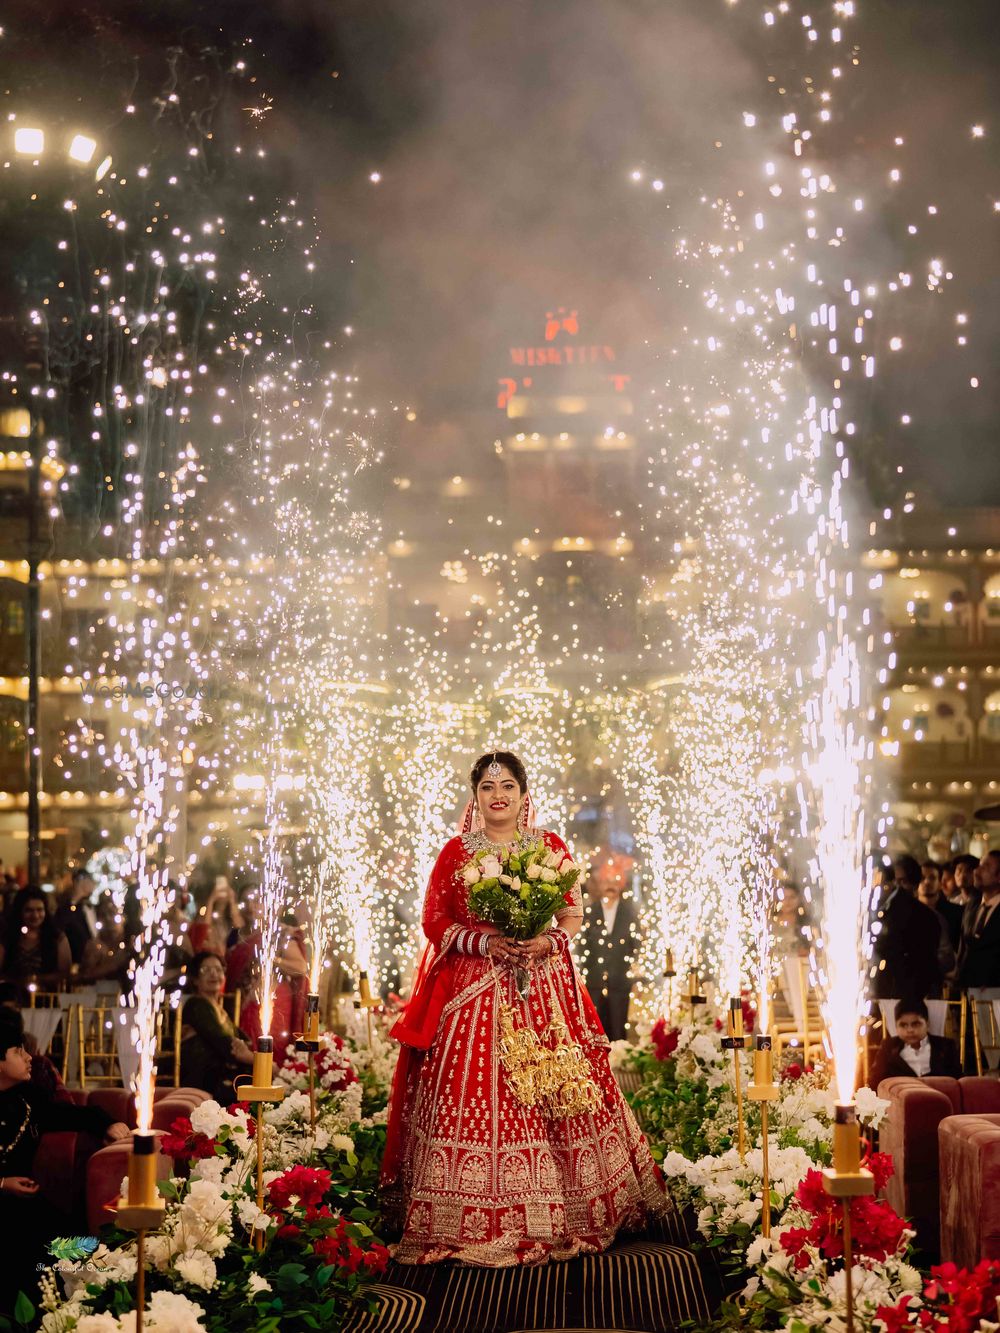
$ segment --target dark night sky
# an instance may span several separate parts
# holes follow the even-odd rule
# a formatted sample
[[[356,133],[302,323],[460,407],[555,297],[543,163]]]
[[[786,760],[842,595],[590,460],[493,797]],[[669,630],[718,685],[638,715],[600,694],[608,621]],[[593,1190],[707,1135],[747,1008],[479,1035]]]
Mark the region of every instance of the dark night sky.
[[[578,305],[604,337],[652,359],[671,329],[670,234],[707,180],[718,180],[713,139],[728,138],[723,154],[740,152],[734,129],[742,109],[764,110],[767,73],[795,77],[779,43],[763,41],[757,0],[543,0],[287,0],[267,5],[56,1],[45,6],[52,48],[72,49],[72,32],[95,17],[105,23],[101,63],[109,96],[135,56],[145,76],[154,80],[169,42],[251,34],[261,83],[275,97],[269,136],[296,190],[313,190],[323,235],[327,306],[355,325],[362,373],[386,393],[434,411],[488,403],[508,340],[532,338],[550,303]],[[914,291],[887,312],[883,330],[904,335],[905,353],[887,358],[855,416],[865,430],[878,432],[922,498],[961,503],[1000,503],[1000,373],[1000,212],[1000,7],[995,0],[859,0],[859,17],[845,25],[863,62],[840,86],[824,155],[844,187],[869,199],[865,252],[874,275],[914,267]],[[919,275],[928,255],[939,255],[956,274],[944,296],[930,297]],[[657,200],[627,183],[632,167],[644,167],[668,183]],[[37,4],[8,6],[9,25],[38,24]],[[968,348],[955,345],[957,311],[969,313]],[[904,179],[892,193],[885,185],[890,167],[899,165]],[[972,140],[972,124],[984,124],[985,138]]]

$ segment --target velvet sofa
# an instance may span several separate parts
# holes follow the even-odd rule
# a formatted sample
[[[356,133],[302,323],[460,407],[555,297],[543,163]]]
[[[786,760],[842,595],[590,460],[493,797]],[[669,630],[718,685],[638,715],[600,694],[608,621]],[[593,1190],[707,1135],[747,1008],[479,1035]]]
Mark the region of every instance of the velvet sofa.
[[[966,1077],[957,1079],[930,1076],[926,1078],[889,1078],[879,1084],[878,1095],[889,1100],[890,1106],[880,1131],[880,1149],[892,1154],[895,1170],[886,1187],[886,1198],[895,1210],[910,1221],[916,1232],[916,1244],[926,1259],[936,1261],[941,1247],[941,1192],[943,1187],[939,1165],[939,1127],[948,1117],[1000,1113],[1000,1080],[983,1077]]]
[[[127,1173],[128,1141],[103,1147],[99,1139],[83,1132],[62,1130],[45,1133],[39,1141],[32,1169],[33,1178],[38,1181],[43,1196],[52,1209],[57,1228],[79,1232],[86,1227],[92,1234],[111,1217],[106,1207],[118,1197],[122,1178]],[[177,1116],[188,1115],[208,1095],[199,1089],[162,1088],[154,1093],[153,1129],[166,1130]],[[124,1088],[103,1088],[86,1091],[72,1090],[70,1096],[77,1105],[99,1105],[114,1120],[135,1127],[136,1120],[133,1094]],[[163,1158],[157,1169],[160,1178],[170,1175],[170,1160]]]
[[[961,1267],[973,1268],[981,1259],[1000,1259],[1000,1109],[993,1113],[967,1114],[947,1117],[939,1127],[941,1233],[941,1256],[943,1261],[953,1261]]]

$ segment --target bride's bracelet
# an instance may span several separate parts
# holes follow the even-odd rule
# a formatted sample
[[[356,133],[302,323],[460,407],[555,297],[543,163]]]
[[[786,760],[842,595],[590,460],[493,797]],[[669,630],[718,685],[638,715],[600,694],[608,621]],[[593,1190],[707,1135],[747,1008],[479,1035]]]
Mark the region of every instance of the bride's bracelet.
[[[485,932],[473,929],[463,929],[455,938],[454,947],[456,951],[463,954],[487,958],[490,935]]]
[[[548,928],[545,933],[546,937],[550,939],[552,946],[552,954],[569,951],[570,937],[567,932],[558,926]]]

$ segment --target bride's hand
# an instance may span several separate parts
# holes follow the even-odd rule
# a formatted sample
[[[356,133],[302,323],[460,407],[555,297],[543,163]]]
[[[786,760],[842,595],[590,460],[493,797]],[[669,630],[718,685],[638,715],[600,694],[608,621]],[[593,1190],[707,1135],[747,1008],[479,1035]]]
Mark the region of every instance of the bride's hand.
[[[517,951],[516,957],[521,966],[532,967],[546,960],[553,953],[553,945],[551,939],[544,934],[529,940],[520,942],[515,947]]]
[[[490,937],[487,948],[489,956],[494,962],[516,964],[519,956],[516,950],[516,946],[508,939],[502,935],[497,934]]]

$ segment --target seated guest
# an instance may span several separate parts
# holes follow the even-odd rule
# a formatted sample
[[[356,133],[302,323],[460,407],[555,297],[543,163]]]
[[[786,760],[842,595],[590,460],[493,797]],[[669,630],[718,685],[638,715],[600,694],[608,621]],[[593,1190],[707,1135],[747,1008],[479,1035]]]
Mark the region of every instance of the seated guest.
[[[124,918],[109,894],[100,900],[96,910],[95,935],[86,941],[80,960],[80,978],[88,982],[103,980],[116,981],[120,984],[125,981],[132,952],[126,941]]]
[[[95,889],[94,879],[86,869],[78,868],[73,871],[70,886],[62,903],[55,915],[55,926],[65,934],[71,951],[72,959],[75,964],[81,963],[87,943],[95,938],[98,932],[97,915],[91,900]]]
[[[235,1027],[221,1003],[226,973],[221,959],[213,952],[207,950],[194,955],[187,969],[187,988],[190,993],[183,1006],[181,1038],[181,1081],[183,1085],[203,1089],[224,1106],[237,1099],[232,1081],[252,1065],[253,1056],[244,1033]]]
[[[928,1008],[922,1000],[900,1000],[895,1007],[894,1013],[897,1035],[882,1042],[873,1062],[869,1083],[874,1090],[883,1079],[891,1077],[925,1077],[929,1075],[958,1078],[962,1074],[956,1045],[951,1039],[930,1034],[928,1028]]]
[[[49,913],[46,895],[38,887],[28,886],[15,895],[5,919],[5,927],[0,945],[0,976],[23,985],[36,984],[41,990],[54,990],[69,977],[72,964],[72,955],[66,936],[58,929]]]
[[[188,930],[192,952],[211,951],[225,959],[227,950],[235,945],[244,923],[244,917],[237,902],[235,893],[225,876],[218,876],[207,900]]]
[[[50,1206],[39,1197],[39,1184],[30,1176],[41,1135],[51,1130],[71,1130],[88,1133],[109,1142],[127,1138],[130,1132],[125,1124],[111,1122],[111,1118],[97,1106],[82,1106],[54,1101],[30,1083],[31,1059],[24,1047],[24,1035],[20,1015],[4,1008],[0,1013],[0,1232],[4,1237],[4,1259],[0,1267],[0,1312],[11,1314],[19,1288],[37,1301],[37,1265],[42,1261],[47,1242],[51,1239],[53,1219]]]
[[[39,1051],[36,1038],[29,1032],[24,1032],[24,1046],[31,1059],[30,1085],[56,1101],[73,1102],[72,1097],[55,1065],[48,1055]],[[28,995],[20,986],[11,982],[0,982],[0,1019],[7,1013],[13,1013],[23,1023],[21,1010],[28,1007]]]

